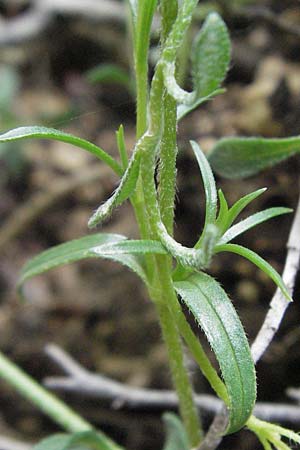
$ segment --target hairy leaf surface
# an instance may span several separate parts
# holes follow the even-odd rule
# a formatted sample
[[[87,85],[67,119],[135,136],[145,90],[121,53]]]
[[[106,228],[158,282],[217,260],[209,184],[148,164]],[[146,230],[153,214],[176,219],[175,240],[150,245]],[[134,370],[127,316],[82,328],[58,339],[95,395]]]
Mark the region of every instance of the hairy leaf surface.
[[[162,245],[156,241],[141,241],[127,240],[125,236],[114,234],[109,234],[99,233],[68,242],[54,247],[36,256],[24,266],[19,282],[19,288],[23,285],[26,280],[56,267],[89,258],[102,258],[114,260],[130,268],[146,282],[146,275],[144,269],[144,264],[142,256],[148,253],[165,254],[166,252]]]
[[[251,355],[249,345],[239,318],[226,293],[212,276],[202,273],[195,273],[184,281],[174,282],[175,288],[204,332],[218,360],[230,400],[229,411],[229,423],[225,433],[233,433],[243,427],[252,412],[256,397],[256,384],[254,364]]]
[[[214,171],[223,177],[232,179],[250,176],[287,158],[300,151],[300,137],[296,137],[277,139],[251,138],[234,137],[221,139],[213,148],[209,155],[209,160]]]
[[[197,98],[201,98],[209,96],[218,89],[225,77],[227,72],[230,60],[230,41],[227,28],[221,17],[216,13],[210,13],[195,40],[192,52],[192,72],[194,88],[197,94]]]
[[[119,185],[111,197],[103,204],[97,209],[89,220],[87,225],[91,228],[94,228],[109,217],[114,209],[115,208],[120,205],[126,200],[134,193],[137,181],[139,175],[140,161],[140,153],[134,152],[128,165],[121,180]]]

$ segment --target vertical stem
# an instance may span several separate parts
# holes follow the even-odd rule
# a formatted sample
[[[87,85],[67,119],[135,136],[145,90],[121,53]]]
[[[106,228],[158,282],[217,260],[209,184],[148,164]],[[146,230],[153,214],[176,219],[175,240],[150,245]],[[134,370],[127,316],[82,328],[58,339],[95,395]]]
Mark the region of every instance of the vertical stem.
[[[173,236],[174,206],[176,187],[175,181],[176,177],[177,140],[176,138],[177,126],[177,106],[176,102],[169,94],[165,93],[164,100],[164,129],[161,142],[160,151],[159,180],[159,203],[162,222],[163,222],[169,234]]]
[[[177,105],[175,100],[165,91],[163,103],[163,121],[164,125],[161,142],[160,151],[159,182],[159,202],[161,218],[169,234],[173,235],[175,189],[177,145],[176,133],[177,135]],[[161,0],[162,31],[161,33],[162,45],[164,45],[177,16],[178,8],[178,4],[177,0]]]
[[[173,381],[178,396],[181,416],[183,419],[191,447],[195,447],[199,444],[201,437],[199,427],[197,410],[192,399],[193,394],[189,378],[184,364],[181,340],[179,336],[177,327],[175,322],[165,301],[164,303],[156,305],[160,321],[163,337],[167,347]]]

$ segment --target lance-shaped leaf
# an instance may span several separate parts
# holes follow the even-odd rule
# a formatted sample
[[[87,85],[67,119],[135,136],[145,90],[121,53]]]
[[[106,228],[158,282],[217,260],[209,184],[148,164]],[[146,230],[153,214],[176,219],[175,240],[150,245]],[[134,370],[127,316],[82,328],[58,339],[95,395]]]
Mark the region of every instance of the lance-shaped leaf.
[[[144,266],[143,255],[150,253],[161,254],[166,254],[165,250],[159,242],[155,241],[141,241],[127,240],[125,236],[114,234],[109,234],[99,233],[68,242],[54,247],[36,256],[25,265],[22,271],[18,285],[20,289],[25,281],[32,277],[43,273],[51,269],[67,264],[89,258],[102,258],[114,260],[128,267],[132,270],[146,282],[146,276]]]
[[[174,279],[180,278],[187,274],[188,268],[205,269],[209,264],[213,253],[214,247],[219,236],[219,230],[215,223],[217,211],[217,190],[213,174],[209,164],[204,154],[196,142],[190,141],[191,145],[197,160],[200,170],[204,187],[206,202],[206,206],[205,221],[202,233],[194,248],[191,249],[183,246],[175,241],[172,237],[168,236],[166,231],[162,225],[160,226],[159,233],[161,240],[171,254],[178,260],[179,264],[174,273]]]
[[[195,246],[195,248],[199,248],[205,236],[208,227],[215,224],[217,211],[217,191],[215,182],[213,174],[209,164],[204,154],[201,150],[199,146],[195,141],[191,141],[191,145],[199,166],[201,172],[205,193],[206,203],[205,216],[205,220],[203,232],[199,240]]]
[[[221,238],[218,242],[218,244],[224,244],[232,240],[239,235],[261,223],[270,219],[277,216],[288,213],[292,212],[291,208],[279,207],[272,207],[254,214],[247,218],[234,225],[230,228],[227,231]]]
[[[215,253],[226,252],[231,252],[242,256],[247,259],[255,265],[270,277],[282,292],[285,297],[286,297],[288,301],[293,301],[281,277],[275,269],[266,261],[257,254],[251,250],[240,245],[234,244],[224,244],[222,245],[217,245],[215,248]]]
[[[287,158],[296,153],[300,153],[300,137],[296,137],[277,139],[251,138],[234,137],[221,139],[213,148],[209,155],[209,160],[215,172],[224,177],[233,179],[246,177],[255,174],[263,169],[271,166]]]
[[[211,13],[208,16],[194,42],[192,53],[192,73],[194,89],[198,99],[212,95],[219,87],[226,75],[230,61],[230,40],[227,28],[221,17],[216,13]]]
[[[190,276],[187,280],[174,283],[175,289],[189,309],[196,321],[203,330],[217,358],[228,393],[230,401],[229,410],[229,422],[225,433],[233,433],[243,427],[252,412],[256,397],[256,381],[254,364],[251,355],[249,345],[239,318],[226,293],[212,277],[203,273],[197,273]]]
[[[95,227],[106,219],[110,216],[114,208],[120,205],[132,195],[135,189],[139,173],[140,161],[140,153],[135,150],[121,180],[119,185],[112,196],[103,204],[98,208],[89,220],[88,225],[91,229]]]
[[[34,446],[32,450],[121,450],[122,448],[116,444],[102,433],[98,431],[87,431],[71,434],[56,434],[44,439],[36,445]]]
[[[170,413],[167,413],[163,415],[164,426],[165,424],[166,436],[165,442],[163,450],[190,450],[189,440],[184,427],[182,423],[178,417],[174,414]]]
[[[224,90],[219,88],[226,75],[229,66],[231,49],[229,36],[227,28],[223,20],[216,12],[209,14],[202,27],[195,39],[192,51],[192,66],[193,92],[189,93],[180,88],[176,82],[175,75],[175,66],[170,64],[165,73],[165,80],[166,86],[169,91],[179,103],[177,110],[178,121],[201,104],[224,92]]]
[[[0,143],[5,142],[12,142],[27,139],[46,139],[55,140],[67,143],[79,148],[83,149],[94,155],[99,159],[103,161],[115,171],[118,175],[122,175],[123,171],[120,165],[112,157],[99,147],[92,143],[86,140],[58,130],[50,128],[37,126],[29,126],[25,127],[20,127],[9,131],[0,135]]]

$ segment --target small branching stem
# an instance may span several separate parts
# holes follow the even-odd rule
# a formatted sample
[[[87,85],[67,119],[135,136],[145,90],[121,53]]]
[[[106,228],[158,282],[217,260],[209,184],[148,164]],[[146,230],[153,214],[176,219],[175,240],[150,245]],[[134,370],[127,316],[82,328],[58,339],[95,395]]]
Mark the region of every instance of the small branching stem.
[[[36,406],[55,422],[64,429],[70,432],[80,432],[92,430],[92,426],[56,397],[41,386],[27,374],[24,372],[1,353],[0,354],[0,376],[5,380],[27,399]]]

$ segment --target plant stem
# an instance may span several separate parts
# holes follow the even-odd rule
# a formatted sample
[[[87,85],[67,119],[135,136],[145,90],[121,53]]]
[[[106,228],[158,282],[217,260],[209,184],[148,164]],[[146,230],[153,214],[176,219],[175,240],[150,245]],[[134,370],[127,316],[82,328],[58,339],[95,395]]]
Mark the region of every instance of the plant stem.
[[[4,379],[26,398],[41,410],[55,422],[69,432],[81,432],[91,430],[93,429],[92,425],[87,422],[52,394],[50,393],[8,359],[0,352],[0,377]]]
[[[156,304],[163,336],[168,352],[173,381],[174,385],[176,389],[179,401],[180,412],[183,419],[191,447],[195,447],[199,444],[201,437],[199,426],[198,414],[192,399],[193,395],[189,378],[183,360],[182,344],[178,332],[176,324],[166,302],[160,304]]]

